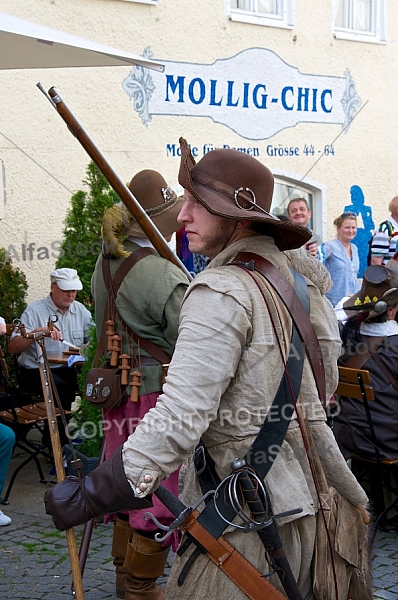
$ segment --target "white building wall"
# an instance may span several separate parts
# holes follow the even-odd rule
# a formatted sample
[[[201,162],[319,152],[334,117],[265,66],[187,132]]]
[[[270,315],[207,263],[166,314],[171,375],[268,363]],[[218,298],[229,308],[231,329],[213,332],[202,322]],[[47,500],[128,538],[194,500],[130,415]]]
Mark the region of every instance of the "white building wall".
[[[259,157],[278,177],[304,181],[315,194],[316,229],[326,240],[334,236],[333,220],[350,202],[350,188],[354,183],[363,189],[366,205],[371,205],[375,224],[386,218],[388,201],[397,194],[396,167],[398,157],[396,112],[398,84],[395,74],[397,52],[398,2],[388,2],[386,44],[376,44],[335,39],[332,33],[332,0],[295,0],[295,27],[284,29],[231,21],[226,14],[224,0],[161,0],[156,5],[125,0],[12,0],[0,0],[1,11],[138,54],[150,45],[155,60],[191,64],[193,75],[197,67],[228,59],[250,48],[267,49],[302,74],[340,78],[349,69],[362,105],[347,133],[342,133],[342,124],[301,123],[277,132],[267,139],[249,139],[207,116],[187,116],[181,108],[181,115],[153,114],[148,126],[144,125],[121,84],[133,69],[126,67],[0,71],[0,160],[4,169],[6,198],[4,214],[0,211],[0,246],[12,249],[13,260],[28,276],[30,302],[48,292],[48,275],[56,260],[56,253],[52,248],[61,238],[64,217],[72,194],[81,189],[89,157],[35,85],[39,80],[47,90],[54,85],[63,99],[125,182],[144,167],[159,170],[172,185],[177,183],[179,159],[167,152],[168,144],[177,144],[181,134],[197,147],[199,159],[205,145],[258,148]],[[269,156],[267,146],[299,149],[299,156]],[[22,244],[35,243],[32,260],[22,255]],[[37,252],[38,247],[49,248],[49,258],[39,258]],[[323,149],[333,143],[334,155],[321,156]],[[305,145],[314,147],[314,155],[302,152]],[[164,101],[161,88],[153,91],[159,101]],[[268,88],[277,73],[267,75]],[[239,120],[245,112],[242,108],[237,114]]]

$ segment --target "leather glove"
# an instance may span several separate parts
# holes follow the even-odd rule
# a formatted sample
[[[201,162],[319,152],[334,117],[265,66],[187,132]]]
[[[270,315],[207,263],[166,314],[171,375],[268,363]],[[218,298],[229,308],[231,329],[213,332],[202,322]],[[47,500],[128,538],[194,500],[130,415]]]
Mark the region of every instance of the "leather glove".
[[[81,479],[70,476],[46,491],[44,498],[46,513],[51,515],[56,528],[62,531],[86,522],[92,518],[103,514],[127,510],[150,508],[152,504],[150,496],[142,499],[136,498],[125,474],[122,461],[122,446],[109,458],[88,475]]]

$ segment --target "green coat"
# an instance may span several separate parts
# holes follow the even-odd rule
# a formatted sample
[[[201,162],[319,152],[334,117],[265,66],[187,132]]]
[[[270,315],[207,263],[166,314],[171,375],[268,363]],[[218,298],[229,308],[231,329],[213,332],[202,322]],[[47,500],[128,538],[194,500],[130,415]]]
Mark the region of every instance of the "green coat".
[[[126,275],[118,291],[116,303],[118,310],[125,321],[134,332],[141,338],[149,340],[156,344],[171,356],[173,352],[178,332],[178,322],[181,303],[188,285],[188,280],[183,271],[169,261],[159,256],[150,255],[137,262]],[[97,336],[100,336],[105,307],[108,296],[103,279],[102,268],[102,255],[97,260],[91,283],[91,291],[95,301],[95,321],[97,325]],[[140,396],[160,390],[161,366],[143,366],[141,370],[143,375],[140,390]],[[128,335],[124,333],[122,352],[130,354],[135,344]],[[110,261],[112,278],[124,259],[120,258]],[[127,251],[133,252],[140,247],[135,242],[127,241],[123,244]],[[140,356],[149,356],[141,348]]]

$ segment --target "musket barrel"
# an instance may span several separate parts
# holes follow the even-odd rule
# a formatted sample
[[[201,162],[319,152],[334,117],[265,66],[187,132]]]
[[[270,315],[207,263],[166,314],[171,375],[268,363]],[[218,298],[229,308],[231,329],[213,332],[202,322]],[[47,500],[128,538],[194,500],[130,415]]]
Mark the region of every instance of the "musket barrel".
[[[58,112],[65,122],[70,130],[77,139],[100,170],[116,193],[120,198],[144,232],[155,248],[159,255],[173,263],[183,270],[190,281],[193,278],[180,260],[171,250],[163,236],[142,208],[138,201],[116,173],[99,149],[88,135],[61,98],[54,87],[48,89],[48,93],[54,104]]]

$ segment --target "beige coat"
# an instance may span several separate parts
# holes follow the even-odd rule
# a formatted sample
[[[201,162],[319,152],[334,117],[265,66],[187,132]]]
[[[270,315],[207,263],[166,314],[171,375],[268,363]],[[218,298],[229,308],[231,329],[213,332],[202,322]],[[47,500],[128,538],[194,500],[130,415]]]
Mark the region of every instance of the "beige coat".
[[[181,500],[190,506],[202,495],[191,464],[192,451],[202,436],[216,464],[219,475],[223,477],[229,474],[232,460],[245,455],[256,436],[271,405],[283,373],[283,365],[268,310],[258,289],[248,274],[233,266],[225,266],[240,251],[251,251],[266,257],[293,282],[289,267],[306,274],[311,306],[310,316],[321,345],[325,363],[327,396],[331,396],[337,386],[337,360],[341,347],[334,310],[322,294],[328,285],[328,277],[320,264],[303,250],[280,253],[271,238],[263,236],[245,239],[229,246],[212,261],[207,269],[196,277],[188,289],[181,310],[179,336],[163,393],[154,409],[147,414],[142,423],[124,445],[123,458],[126,473],[138,495],[142,496],[148,493],[184,461],[181,482]],[[317,510],[316,496],[296,419],[292,419],[286,438],[266,478],[266,482],[274,513],[302,506],[303,512],[279,522],[287,553],[300,584],[304,597],[311,598],[309,565],[312,557],[315,514]],[[301,395],[329,483],[354,504],[365,503],[367,499],[345,462],[325,421],[325,414],[318,397],[310,366],[305,359]],[[174,600],[246,598],[241,592],[202,555],[194,564],[182,588],[176,585],[181,559],[176,559],[169,580],[167,597]],[[249,560],[264,572],[268,571],[262,547],[257,535],[232,531],[226,536]],[[265,287],[267,299],[284,353],[288,353],[290,339],[284,339],[281,323],[290,321],[286,311],[274,301],[273,294]],[[147,475],[154,478],[144,491],[138,487]]]

